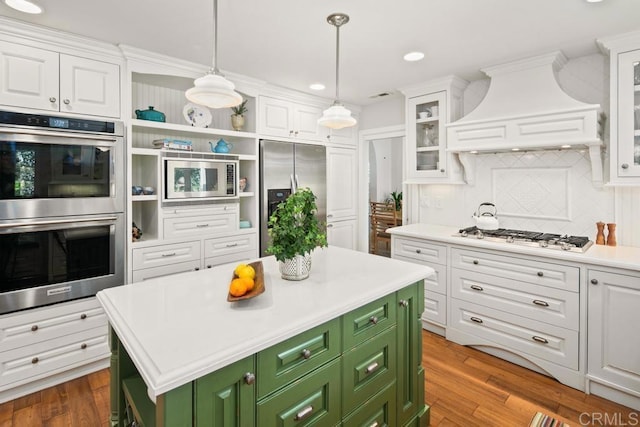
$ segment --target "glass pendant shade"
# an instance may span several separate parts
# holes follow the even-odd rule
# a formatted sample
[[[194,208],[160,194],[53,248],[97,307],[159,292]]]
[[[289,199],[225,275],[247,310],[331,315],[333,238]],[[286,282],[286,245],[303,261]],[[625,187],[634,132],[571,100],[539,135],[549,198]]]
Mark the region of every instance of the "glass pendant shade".
[[[333,129],[340,129],[353,126],[357,123],[356,119],[351,116],[351,112],[341,104],[334,104],[323,112],[322,118],[318,119],[318,124]]]
[[[194,87],[187,90],[185,94],[187,99],[192,102],[197,104],[206,106],[210,108],[221,108],[232,107],[240,104],[243,99],[241,95],[235,91],[235,85],[220,74],[209,73],[204,76],[199,78],[194,81]]]

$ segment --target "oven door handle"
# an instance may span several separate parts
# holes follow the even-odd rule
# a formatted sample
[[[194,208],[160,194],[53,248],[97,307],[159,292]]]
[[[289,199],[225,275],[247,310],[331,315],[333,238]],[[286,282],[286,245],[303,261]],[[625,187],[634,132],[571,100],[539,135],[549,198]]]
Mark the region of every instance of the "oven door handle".
[[[107,135],[66,132],[35,129],[3,128],[0,131],[4,138],[7,138],[21,142],[46,142],[64,144],[77,143],[86,145],[88,140],[109,142],[115,143],[120,136],[114,135]]]
[[[76,218],[51,220],[37,221],[10,223],[0,223],[0,234],[8,234],[16,230],[25,231],[23,230],[35,231],[39,231],[55,229],[60,225],[64,225],[70,228],[81,227],[85,227],[89,225],[95,226],[102,225],[111,225],[117,220],[117,216],[106,216],[102,217],[98,217]]]

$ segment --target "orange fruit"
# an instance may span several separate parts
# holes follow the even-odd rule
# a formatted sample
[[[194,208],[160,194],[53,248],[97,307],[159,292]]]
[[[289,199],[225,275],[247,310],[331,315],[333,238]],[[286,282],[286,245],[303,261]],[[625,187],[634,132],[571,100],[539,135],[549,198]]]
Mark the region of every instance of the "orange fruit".
[[[254,279],[247,277],[242,277],[239,279],[243,280],[246,286],[246,288],[247,292],[248,292],[252,291],[255,285],[255,283]]]
[[[229,292],[232,296],[237,297],[244,295],[247,291],[247,285],[244,279],[236,278],[231,281],[229,289]]]
[[[253,267],[249,265],[245,265],[245,266],[236,269],[236,275],[240,278],[246,278],[255,279],[255,275],[256,275],[255,271]]]

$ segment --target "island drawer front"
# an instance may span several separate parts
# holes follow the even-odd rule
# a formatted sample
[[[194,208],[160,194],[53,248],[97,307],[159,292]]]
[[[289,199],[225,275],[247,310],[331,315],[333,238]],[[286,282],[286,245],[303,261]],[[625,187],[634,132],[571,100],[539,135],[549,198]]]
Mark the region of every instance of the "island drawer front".
[[[391,426],[395,424],[396,412],[396,387],[394,382],[389,385],[377,394],[368,400],[354,412],[350,414],[343,420],[342,427],[381,426]]]
[[[204,256],[205,258],[225,255],[235,253],[249,251],[254,251],[257,247],[257,237],[255,233],[246,234],[231,236],[208,239],[204,241]]]
[[[132,260],[133,270],[139,270],[149,268],[165,266],[171,264],[181,263],[191,261],[199,261],[201,257],[200,241],[192,241],[182,243],[170,244],[133,249]]]
[[[106,332],[107,321],[105,313],[95,298],[91,298],[67,303],[59,304],[35,310],[14,313],[0,317],[0,351],[5,351],[33,344],[38,342],[63,336],[98,327],[104,327]]]
[[[133,283],[164,276],[198,270],[200,267],[200,262],[198,259],[197,261],[193,261],[156,267],[133,271],[132,277]]]
[[[165,239],[191,237],[197,237],[205,235],[220,233],[228,233],[238,230],[239,219],[237,213],[181,218],[164,218],[164,235]]]
[[[343,316],[343,351],[345,352],[386,329],[396,324],[396,311],[397,311],[395,294],[391,294],[361,307],[348,313]]]
[[[308,425],[329,426],[339,425],[341,420],[341,370],[340,357],[310,373],[300,380],[256,403],[256,417],[261,427],[280,426]]]
[[[379,390],[392,383],[396,377],[396,330],[394,326],[343,354],[342,362],[343,366],[342,389],[343,413],[349,413],[359,407]]]
[[[446,264],[446,246],[429,243],[419,239],[414,239],[403,237],[394,237],[393,250],[394,248],[394,257],[399,259],[401,257],[424,262],[429,266],[433,264]]]
[[[575,267],[532,260],[473,251],[463,249],[451,248],[451,267],[465,269],[476,272],[484,273],[516,280],[575,292],[579,292],[579,268]]]
[[[579,327],[579,294],[572,292],[527,283],[454,268],[451,272],[451,279],[452,297],[493,308],[506,312],[577,331]]]
[[[421,319],[429,322],[436,323],[440,325],[446,325],[446,296],[435,292],[425,292],[425,296],[424,300],[425,304],[425,309],[422,314]]]
[[[259,352],[257,356],[257,371],[259,375],[257,379],[257,391],[258,399],[262,398],[293,381],[298,379],[307,373],[340,355],[341,351],[341,338],[340,319],[337,318]]]
[[[7,385],[15,386],[19,383],[29,382],[36,377],[45,377],[64,370],[69,366],[108,358],[110,354],[106,324],[104,327],[95,328],[57,338],[53,340],[44,341],[28,346],[6,351],[0,353],[0,389],[5,389]]]
[[[220,265],[231,263],[238,263],[242,261],[248,261],[257,259],[257,254],[256,250],[247,251],[234,253],[219,256],[206,258],[204,264],[206,268],[211,268],[215,266]]]
[[[452,298],[449,326],[472,335],[492,342],[517,354],[534,356],[574,370],[578,370],[578,332],[529,319]]]

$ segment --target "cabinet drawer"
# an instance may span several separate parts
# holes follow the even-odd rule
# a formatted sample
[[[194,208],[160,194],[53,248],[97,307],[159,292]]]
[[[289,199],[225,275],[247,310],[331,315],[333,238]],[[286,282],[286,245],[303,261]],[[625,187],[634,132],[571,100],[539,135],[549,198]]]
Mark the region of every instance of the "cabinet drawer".
[[[171,264],[183,263],[189,261],[200,261],[200,241],[187,242],[174,244],[133,249],[132,260],[133,266],[133,270],[139,270],[148,268],[165,266]]]
[[[239,221],[237,213],[231,213],[227,214],[213,215],[192,217],[164,218],[164,235],[165,239],[189,237],[232,232],[237,230]]]
[[[247,234],[208,239],[204,241],[204,258],[213,257],[240,252],[253,251],[257,248],[257,238],[255,233]]]
[[[54,306],[6,315],[0,319],[0,348],[4,351],[71,334],[81,331],[103,326],[105,334],[107,330],[107,321],[105,313],[95,298],[91,298],[79,301],[54,305]]]
[[[484,273],[516,280],[575,292],[579,292],[579,268],[531,260],[467,250],[452,248],[451,255],[451,267],[465,269],[476,272]]]
[[[262,398],[285,385],[296,380],[307,373],[340,355],[341,332],[339,318],[326,323],[309,330],[258,353],[257,360],[257,370],[259,374],[257,382],[258,399]]]
[[[47,376],[78,363],[108,358],[110,354],[107,337],[107,328],[100,327],[77,333],[19,348],[0,353],[0,389],[6,385],[18,382],[26,382],[34,377]]]
[[[572,292],[532,284],[458,269],[452,269],[451,276],[452,297],[493,308],[532,319],[566,328],[575,330],[579,330],[579,294]]]
[[[499,347],[505,348],[518,354],[526,354],[537,357],[574,370],[578,370],[578,332],[536,321],[463,301],[452,298],[449,326],[477,337],[493,342]]]
[[[392,294],[372,302],[348,313],[343,316],[343,351],[345,352],[357,345],[367,340],[387,328],[396,324],[396,301],[395,294]]]
[[[395,382],[385,388],[367,401],[355,411],[343,420],[342,427],[348,427],[377,426],[391,426],[395,424],[396,414],[396,389]]]
[[[360,406],[371,396],[394,381],[396,377],[396,330],[394,326],[343,354],[342,362],[343,366],[342,389],[343,413],[349,413]]]
[[[205,216],[224,214],[235,213],[239,212],[239,203],[211,203],[206,205],[201,205],[198,207],[193,206],[189,207],[182,207],[164,208],[162,211],[165,218],[171,218],[169,217],[180,218],[195,217],[197,218]]]
[[[211,268],[215,266],[220,265],[237,262],[253,260],[257,258],[257,253],[255,249],[248,251],[235,253],[219,256],[206,258],[204,264],[206,268]]]
[[[421,317],[422,320],[438,324],[443,326],[446,325],[446,297],[447,296],[432,292],[425,292],[425,309]]]
[[[258,402],[256,406],[257,418],[261,427],[306,425],[330,426],[339,425],[341,420],[341,372],[340,357],[307,375],[302,379]]]
[[[413,239],[393,236],[394,243],[393,244],[394,256],[409,258],[413,260],[424,261],[429,266],[434,263],[439,264],[446,264],[446,246],[434,244],[418,239]]]
[[[133,283],[160,277],[185,272],[198,270],[200,267],[200,260],[196,261],[192,261],[183,263],[173,264],[157,267],[134,271],[133,270],[132,279]]]

